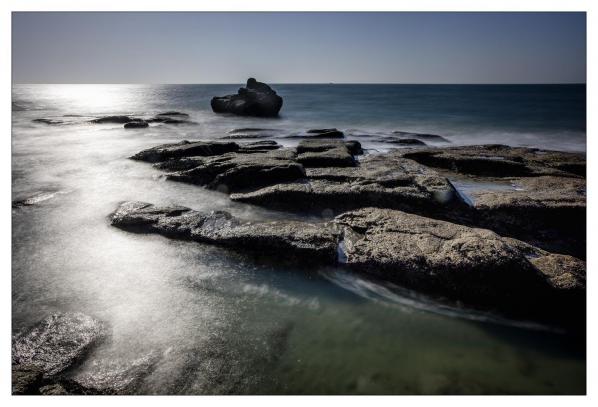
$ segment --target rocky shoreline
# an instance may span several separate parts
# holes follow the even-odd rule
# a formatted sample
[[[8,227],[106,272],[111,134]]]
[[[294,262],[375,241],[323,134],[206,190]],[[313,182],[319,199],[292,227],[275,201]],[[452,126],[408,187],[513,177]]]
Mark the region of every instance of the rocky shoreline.
[[[345,139],[343,132],[333,129],[315,129],[304,132],[296,148],[283,147],[273,140],[241,142],[229,140],[183,142],[152,147],[130,158],[145,161],[164,171],[166,180],[193,184],[227,194],[231,200],[299,214],[321,215],[322,222],[279,221],[275,222],[248,222],[221,211],[202,213],[183,207],[159,207],[143,202],[124,202],[109,218],[113,226],[136,233],[156,233],[168,237],[224,246],[237,250],[294,258],[301,262],[342,265],[357,273],[369,274],[422,292],[457,301],[473,308],[488,309],[519,318],[530,318],[567,325],[581,324],[585,317],[585,156],[581,154],[494,145],[455,147],[415,147],[396,149],[384,154],[366,154],[358,141]],[[432,139],[436,136],[400,132],[399,137]],[[461,182],[477,186],[468,192],[459,187]]]
[[[129,158],[156,167],[167,181],[187,183],[226,194],[230,200],[289,213],[289,220],[250,221],[219,210],[202,212],[181,206],[162,206],[136,201],[121,202],[107,218],[112,226],[127,232],[151,234],[218,246],[282,262],[289,261],[305,266],[306,274],[315,266],[337,266],[358,274],[393,283],[468,308],[492,312],[514,318],[544,322],[577,334],[585,329],[586,268],[585,257],[586,203],[585,154],[498,145],[454,146],[442,136],[398,131],[379,140],[381,136],[362,135],[360,139],[387,142],[402,147],[374,155],[339,129],[313,129],[284,136],[276,129],[242,128],[211,141],[189,141],[151,146]],[[12,366],[13,394],[134,394],[137,380],[150,372],[155,361],[152,355],[136,363],[111,363],[97,375],[73,375],[74,368],[109,336],[109,329],[100,320],[81,314],[53,314],[13,339]],[[124,124],[126,128],[142,128],[152,121],[128,116],[112,116],[92,122]],[[170,120],[187,121],[185,113],[167,111],[153,117],[168,125]],[[30,199],[12,203],[15,208],[36,203]],[[298,144],[288,148],[278,143],[291,138]]]

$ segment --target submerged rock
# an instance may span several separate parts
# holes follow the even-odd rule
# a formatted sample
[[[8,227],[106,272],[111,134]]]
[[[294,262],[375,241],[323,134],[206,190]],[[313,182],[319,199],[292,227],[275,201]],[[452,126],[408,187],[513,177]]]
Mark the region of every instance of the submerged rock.
[[[423,140],[437,142],[451,143],[449,140],[441,136],[433,134],[417,133],[401,131],[393,131],[392,135],[398,136],[404,138]]]
[[[216,113],[230,113],[238,115],[268,117],[277,116],[282,106],[283,100],[279,95],[266,84],[257,81],[253,78],[249,78],[245,88],[240,88],[236,95],[230,95],[212,98],[211,103],[212,110]]]
[[[165,112],[159,113],[155,116],[158,117],[189,117],[189,114],[181,112],[175,111],[169,111]]]
[[[387,137],[378,137],[373,141],[398,145],[411,146],[426,146],[426,143],[420,140],[412,138],[399,138],[391,137],[385,136]]]
[[[218,142],[202,141],[190,142],[186,140],[177,143],[173,143],[161,145],[144,150],[131,157],[131,159],[145,161],[154,163],[178,158],[194,156],[207,156],[218,155],[238,150],[239,144],[232,142]]]
[[[335,128],[331,128],[327,129],[311,129],[306,132],[309,135],[306,137],[317,138],[344,138],[344,132],[340,131]]]
[[[131,122],[140,122],[144,120],[138,118],[134,118],[127,116],[121,115],[123,116],[107,116],[91,120],[90,121],[91,123],[102,124],[110,123],[111,124],[125,124]]]
[[[57,125],[64,124],[64,121],[56,119],[44,118],[39,118],[37,119],[33,119],[32,122],[39,123],[41,123],[49,125]]]
[[[363,151],[361,145],[358,141],[350,140],[352,141],[330,140],[314,140],[310,139],[300,141],[296,149],[299,154],[307,152],[321,152],[330,150],[341,147],[345,147],[351,155],[358,155],[363,154]]]
[[[136,121],[134,122],[129,122],[124,124],[124,128],[126,129],[131,128],[146,128],[150,125],[145,121]]]
[[[12,350],[12,360],[14,365],[31,366],[42,370],[44,377],[50,377],[62,372],[80,360],[90,349],[101,341],[106,335],[106,328],[102,322],[80,313],[69,313],[65,314],[54,314],[41,321],[29,331],[13,339]]]
[[[140,233],[157,233],[168,237],[226,246],[236,249],[270,254],[274,256],[292,257],[299,256],[304,262],[319,261],[330,263],[334,262],[337,254],[337,245],[338,235],[333,228],[325,224],[312,224],[304,222],[283,221],[271,222],[244,222],[223,211],[216,211],[208,213],[195,211],[185,207],[157,207],[148,203],[138,202],[123,202],[110,217],[111,224],[124,230]]]
[[[244,153],[265,152],[269,150],[276,150],[281,148],[282,146],[276,142],[272,140],[263,140],[261,141],[251,142],[240,144],[240,149],[237,151]]]

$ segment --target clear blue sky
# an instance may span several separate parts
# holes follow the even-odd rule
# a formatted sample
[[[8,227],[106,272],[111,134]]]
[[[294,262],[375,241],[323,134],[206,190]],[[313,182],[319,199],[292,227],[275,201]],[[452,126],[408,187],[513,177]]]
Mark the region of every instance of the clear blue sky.
[[[65,13],[12,13],[12,63],[14,83],[240,83],[250,76],[272,83],[563,83],[586,82],[586,13]]]

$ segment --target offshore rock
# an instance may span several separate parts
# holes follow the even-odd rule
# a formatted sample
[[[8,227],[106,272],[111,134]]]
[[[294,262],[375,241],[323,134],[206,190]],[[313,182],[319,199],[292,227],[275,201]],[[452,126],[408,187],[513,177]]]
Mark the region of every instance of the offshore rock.
[[[212,110],[216,113],[229,113],[246,116],[270,117],[277,116],[283,104],[283,99],[277,95],[275,91],[265,84],[257,81],[253,78],[249,78],[245,88],[240,88],[236,95],[230,95],[212,98],[211,103]]]

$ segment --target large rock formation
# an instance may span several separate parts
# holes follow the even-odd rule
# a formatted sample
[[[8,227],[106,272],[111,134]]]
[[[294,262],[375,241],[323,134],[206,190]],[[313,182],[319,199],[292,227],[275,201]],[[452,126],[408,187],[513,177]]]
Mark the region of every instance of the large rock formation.
[[[277,116],[282,106],[283,100],[276,92],[267,85],[257,81],[253,78],[249,78],[245,87],[240,88],[237,94],[218,97],[213,97],[211,101],[212,110],[216,113],[229,113],[246,116],[270,117]]]
[[[217,211],[206,213],[195,211],[185,207],[159,207],[143,202],[123,202],[110,217],[111,224],[124,230],[140,233],[155,233],[174,238],[214,244],[231,247],[235,249],[269,254],[273,256],[300,258],[305,262],[319,261],[332,264],[336,258],[338,236],[333,228],[311,223],[287,221],[269,222],[244,222],[223,211]]]

